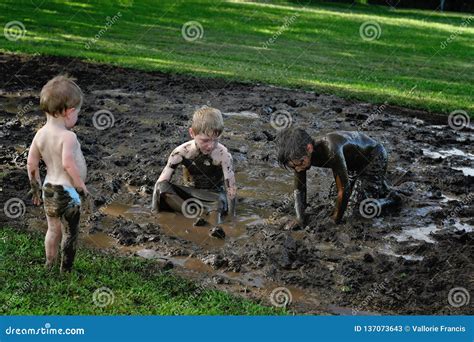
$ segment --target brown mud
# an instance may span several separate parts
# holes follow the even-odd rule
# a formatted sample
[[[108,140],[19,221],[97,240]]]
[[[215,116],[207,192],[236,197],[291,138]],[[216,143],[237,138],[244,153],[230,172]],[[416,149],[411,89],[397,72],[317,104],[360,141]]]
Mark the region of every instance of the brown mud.
[[[26,167],[28,148],[36,130],[46,120],[38,107],[40,89],[46,81],[57,74],[66,72],[76,77],[85,94],[85,101],[75,130],[80,140],[89,170],[87,185],[94,197],[95,209],[91,216],[83,216],[81,234],[83,243],[101,250],[153,259],[181,274],[224,290],[271,304],[275,302],[274,289],[285,287],[291,295],[289,309],[299,313],[330,314],[474,314],[472,301],[457,308],[448,302],[450,289],[462,287],[474,295],[474,248],[473,161],[474,157],[473,130],[469,127],[456,131],[447,126],[447,118],[436,114],[396,107],[345,100],[329,95],[266,86],[126,69],[112,66],[86,63],[74,59],[53,57],[30,57],[0,54],[0,84],[1,206],[10,198],[21,198],[26,204],[26,213],[16,220],[2,214],[0,224],[46,230],[43,209],[34,207],[27,195],[29,188]],[[311,169],[308,175],[309,220],[307,226],[288,229],[288,218],[294,214],[292,196],[292,174],[277,165],[274,139],[277,132],[271,122],[280,113],[290,113],[291,124],[303,127],[314,136],[336,130],[360,130],[383,143],[389,153],[388,179],[403,195],[403,207],[398,211],[369,218],[361,217],[357,208],[346,214],[342,224],[335,226],[328,219],[334,200],[327,197],[333,179],[331,172],[324,169]],[[234,158],[239,197],[236,218],[222,223],[225,240],[209,236],[212,225],[193,227],[193,220],[173,213],[150,214],[152,188],[172,149],[189,139],[187,130],[192,112],[204,103],[222,109],[226,127],[221,142],[228,147]],[[114,125],[100,131],[93,126],[93,115],[101,109],[113,113]]]

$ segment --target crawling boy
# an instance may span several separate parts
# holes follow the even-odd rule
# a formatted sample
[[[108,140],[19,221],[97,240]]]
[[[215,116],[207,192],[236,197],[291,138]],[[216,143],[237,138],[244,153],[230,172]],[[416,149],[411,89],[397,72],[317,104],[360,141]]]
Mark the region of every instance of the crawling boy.
[[[218,109],[204,106],[193,113],[192,125],[189,129],[189,134],[193,139],[179,146],[173,150],[164,169],[156,182],[153,195],[152,206],[153,211],[169,210],[179,212],[186,216],[196,217],[200,214],[217,211],[219,224],[221,214],[235,215],[236,186],[232,161],[232,157],[225,146],[219,143],[219,138],[223,131],[224,127],[222,115]],[[181,164],[183,168],[184,187],[170,182],[175,169]],[[192,208],[193,203],[200,208]]]
[[[57,76],[49,81],[42,89],[40,95],[40,108],[45,112],[47,120],[45,125],[37,131],[30,147],[27,164],[28,174],[30,180],[32,197],[34,205],[41,205],[41,198],[44,202],[48,228],[45,239],[46,267],[51,269],[57,257],[59,244],[61,241],[61,271],[71,271],[75,257],[79,226],[81,201],[88,193],[84,180],[87,172],[85,160],[75,133],[70,130],[76,124],[83,99],[82,91],[71,77],[64,76]],[[40,158],[46,163],[47,172],[42,189],[39,167]]]
[[[339,131],[330,133],[317,140],[313,140],[304,129],[296,128],[289,128],[279,133],[278,142],[278,160],[281,166],[294,169],[295,173],[294,180],[294,188],[295,206],[298,223],[304,223],[304,211],[306,207],[306,171],[312,166],[332,169],[337,191],[335,207],[332,217],[335,223],[340,223],[348,204],[356,179],[361,181],[358,197],[360,201],[362,197],[377,199],[377,204],[381,209],[400,204],[400,196],[394,192],[390,192],[385,179],[388,158],[385,148],[375,140],[360,132]],[[354,177],[349,178],[349,174],[354,175]]]

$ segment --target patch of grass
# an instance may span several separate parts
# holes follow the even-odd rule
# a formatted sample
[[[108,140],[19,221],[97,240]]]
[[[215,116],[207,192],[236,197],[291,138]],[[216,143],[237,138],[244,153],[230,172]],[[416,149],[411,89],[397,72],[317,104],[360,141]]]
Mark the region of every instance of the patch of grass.
[[[214,1],[181,2],[171,1],[105,1],[92,0],[85,3],[70,1],[19,1],[7,0],[0,3],[0,17],[2,24],[15,20],[21,21],[26,27],[26,35],[18,41],[0,40],[0,51],[47,54],[79,57],[85,59],[148,70],[158,70],[248,81],[255,81],[284,86],[297,87],[336,94],[345,97],[377,103],[385,102],[446,113],[458,109],[473,113],[474,73],[472,42],[474,38],[473,18],[467,19],[468,14],[435,12],[418,10],[397,10],[379,6],[330,4],[313,1],[277,1],[273,3]],[[182,35],[183,23],[197,20],[203,27],[203,38],[192,41],[185,40]],[[374,22],[382,29],[379,38],[371,41],[364,41],[359,33],[362,23]]]
[[[0,230],[0,314],[17,315],[171,315],[264,315],[286,314],[284,310],[265,306],[212,289],[205,289],[171,273],[161,271],[154,262],[137,258],[130,258],[106,255],[82,248],[78,251],[73,273],[61,275],[57,269],[47,273],[43,266],[44,260],[43,237],[40,233],[22,232],[6,227]],[[102,308],[94,303],[93,295],[96,290],[104,287],[110,289],[111,293],[102,290],[102,295],[98,296],[96,302],[100,304],[111,303]]]

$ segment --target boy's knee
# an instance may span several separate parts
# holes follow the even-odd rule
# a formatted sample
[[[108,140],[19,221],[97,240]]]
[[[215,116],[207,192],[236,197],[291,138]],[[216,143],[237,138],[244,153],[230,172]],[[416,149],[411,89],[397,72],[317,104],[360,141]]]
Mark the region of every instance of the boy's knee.
[[[168,181],[163,181],[158,183],[157,182],[156,190],[160,193],[158,194],[175,193],[173,186],[173,183],[172,183]]]

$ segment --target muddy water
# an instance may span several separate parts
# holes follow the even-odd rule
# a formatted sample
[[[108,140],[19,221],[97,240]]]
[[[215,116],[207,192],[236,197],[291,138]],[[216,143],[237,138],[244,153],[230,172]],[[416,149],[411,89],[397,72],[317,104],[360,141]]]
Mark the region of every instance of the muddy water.
[[[271,304],[270,296],[275,288],[286,287],[292,295],[291,309],[297,312],[351,314],[353,307],[358,313],[371,312],[402,314],[472,314],[468,306],[454,309],[445,305],[450,288],[458,286],[469,288],[472,281],[474,206],[472,202],[473,180],[474,130],[468,127],[458,131],[448,128],[445,116],[386,105],[382,114],[377,105],[343,100],[334,96],[280,88],[137,71],[53,57],[25,57],[0,54],[0,93],[1,197],[21,197],[26,203],[26,222],[6,220],[9,225],[24,224],[33,229],[45,229],[41,209],[32,207],[27,196],[26,153],[35,131],[44,122],[44,116],[38,109],[38,94],[43,84],[61,68],[76,76],[86,95],[78,124],[74,129],[80,140],[89,168],[88,187],[96,197],[95,219],[83,227],[83,241],[96,248],[176,264],[175,270],[198,281],[209,280],[218,288]],[[347,213],[342,224],[336,226],[327,220],[335,200],[327,195],[333,179],[330,169],[311,169],[308,175],[308,224],[293,230],[286,223],[294,214],[292,195],[292,173],[277,166],[275,139],[276,131],[271,125],[272,115],[281,109],[290,112],[293,125],[304,127],[314,137],[335,130],[361,130],[383,143],[389,153],[388,181],[404,195],[401,210],[368,219]],[[188,123],[193,111],[206,102],[224,112],[225,130],[221,140],[233,155],[239,194],[237,219],[223,222],[226,238],[222,240],[208,236],[212,226],[193,227],[193,220],[171,213],[152,215],[149,211],[151,192],[171,150],[188,139]],[[96,130],[92,123],[93,114],[100,109],[110,110],[115,116],[114,126],[104,130]],[[373,113],[379,113],[370,123],[366,121]]]

